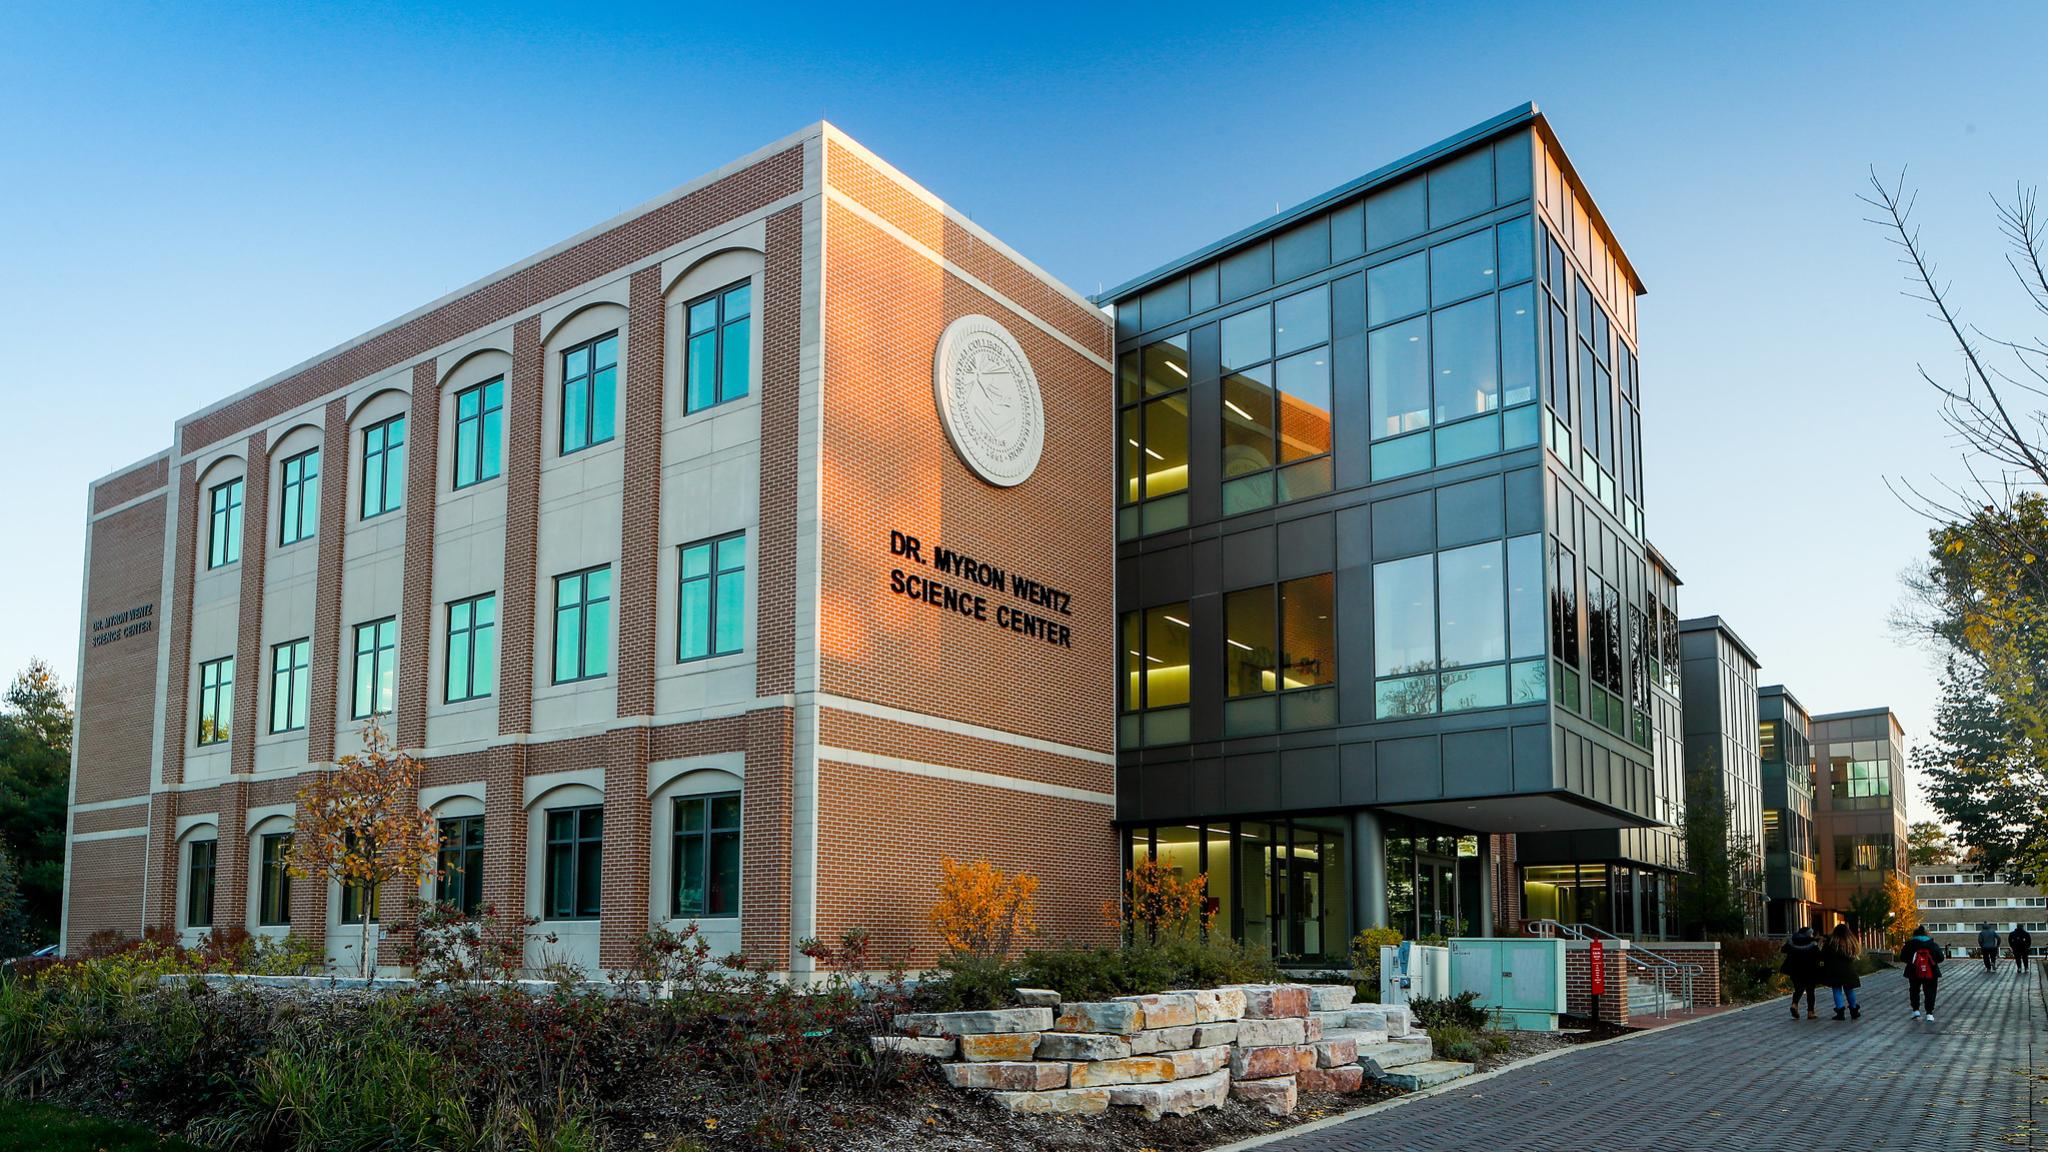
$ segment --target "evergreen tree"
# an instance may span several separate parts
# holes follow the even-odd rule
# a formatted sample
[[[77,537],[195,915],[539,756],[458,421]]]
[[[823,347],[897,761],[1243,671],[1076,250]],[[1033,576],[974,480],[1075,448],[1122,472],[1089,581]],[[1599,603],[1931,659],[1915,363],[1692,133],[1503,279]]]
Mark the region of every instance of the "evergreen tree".
[[[66,691],[46,662],[36,658],[10,683],[0,715],[0,848],[11,856],[11,871],[34,937],[44,942],[55,940],[61,907],[73,716]]]

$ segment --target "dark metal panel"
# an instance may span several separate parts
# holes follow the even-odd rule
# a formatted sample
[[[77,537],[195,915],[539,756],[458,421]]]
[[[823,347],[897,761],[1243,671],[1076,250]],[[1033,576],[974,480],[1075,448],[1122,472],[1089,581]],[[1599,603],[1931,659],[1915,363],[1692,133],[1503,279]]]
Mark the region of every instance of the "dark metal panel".
[[[1425,490],[1372,504],[1372,554],[1375,562],[1435,551],[1434,490]]]
[[[1225,679],[1222,661],[1197,657],[1192,664],[1190,686],[1191,723],[1190,734],[1194,742],[1221,738]],[[1215,592],[1191,597],[1189,602],[1190,644],[1193,654],[1223,648],[1222,638],[1225,634],[1223,618],[1223,597]]]
[[[1230,757],[1224,764],[1224,808],[1234,813],[1275,811],[1280,808],[1282,799],[1280,785],[1277,753],[1261,753]]]
[[[1186,600],[1190,594],[1189,565],[1189,549],[1185,544],[1147,552],[1138,558],[1139,580],[1139,606],[1152,607]]]
[[[1335,516],[1336,583],[1339,721],[1350,725],[1372,721],[1374,708],[1372,680],[1373,666],[1369,509],[1363,505],[1338,511]]]
[[[1284,751],[1281,755],[1281,799],[1286,808],[1293,810],[1334,807],[1341,803],[1341,791],[1339,785],[1339,759],[1337,749],[1327,746]]]
[[[1363,330],[1365,311],[1364,274],[1342,277],[1331,284],[1333,308],[1332,349],[1334,484],[1339,491],[1353,489],[1369,483],[1370,426],[1367,395],[1366,344]]]
[[[1507,473],[1505,479],[1507,533],[1512,535],[1544,531],[1544,493],[1541,468],[1524,468]]]
[[[1446,796],[1497,795],[1514,791],[1510,731],[1506,727],[1447,733],[1442,739],[1443,770],[1443,789]]]
[[[1437,492],[1437,522],[1438,548],[1445,549],[1485,540],[1500,538],[1504,533],[1503,497],[1500,476],[1493,475],[1439,488]]]
[[[1222,591],[1274,583],[1275,578],[1275,531],[1271,526],[1230,534],[1222,539]]]
[[[1351,743],[1340,746],[1340,800],[1345,805],[1371,804],[1378,800],[1374,743]]]
[[[1441,799],[1443,795],[1439,737],[1432,735],[1379,741],[1375,746],[1380,803]]]
[[[1281,522],[1277,531],[1276,579],[1285,581],[1297,577],[1331,572],[1335,569],[1334,515],[1326,514]]]

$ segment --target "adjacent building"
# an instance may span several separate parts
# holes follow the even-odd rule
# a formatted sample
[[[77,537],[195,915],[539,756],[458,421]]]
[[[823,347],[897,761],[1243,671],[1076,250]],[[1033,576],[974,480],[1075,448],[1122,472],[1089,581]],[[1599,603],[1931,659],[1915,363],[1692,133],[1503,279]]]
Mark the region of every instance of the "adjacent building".
[[[1338,959],[1356,928],[1385,924],[1417,937],[1480,933],[1518,917],[1519,889],[1489,881],[1489,854],[1512,835],[1622,832],[1666,822],[1675,796],[1660,792],[1653,681],[1665,678],[1652,629],[1658,596],[1645,539],[1635,301],[1644,288],[1544,117],[1532,105],[1490,120],[1224,238],[1104,294],[1116,323],[1117,821],[1123,851],[1207,876],[1217,925],[1242,940],[1302,960]],[[1589,882],[1611,885],[1609,866],[1662,876],[1658,848],[1590,847]]]
[[[2024,927],[2033,938],[2032,955],[2048,955],[2048,899],[2042,888],[2023,877],[1962,871],[1955,865],[1914,866],[1911,871],[1919,920],[1933,938],[1954,954],[1975,955],[1978,932],[1987,926],[2000,934],[2001,955],[2010,955],[2008,936],[2015,928]]]
[[[1686,796],[1687,806],[1717,805],[1725,808],[1731,860],[1739,891],[1745,894],[1750,931],[1760,930],[1763,922],[1764,860],[1763,793],[1758,745],[1758,657],[1721,617],[1709,616],[1679,622],[1682,663]]]
[[[1859,893],[1883,891],[1887,877],[1909,882],[1908,830],[1903,729],[1894,713],[1883,707],[1811,717],[1815,845],[1819,859],[1818,890],[1820,903],[1837,912],[1845,912]]]
[[[1819,930],[1829,927],[1823,907],[1818,903],[1818,875],[1814,852],[1813,760],[1808,713],[1784,685],[1769,685],[1758,690],[1758,752],[1761,769],[1766,931],[1776,936],[1792,933],[1803,927]]]
[[[1112,326],[1103,313],[831,126],[818,124],[175,422],[163,451],[96,481],[89,490],[64,938],[73,949],[95,933],[239,928],[321,941],[348,966],[364,920],[376,922],[386,963],[405,930],[405,902],[287,875],[300,786],[361,743],[372,718],[426,767],[418,801],[441,821],[443,852],[420,894],[537,917],[528,960],[617,966],[649,926],[697,924],[719,953],[741,949],[772,968],[806,969],[798,941],[870,928],[881,954],[933,955],[926,919],[944,854],[1035,872],[1041,924],[1057,938],[1101,938],[1100,903],[1115,890],[1115,477]],[[1524,117],[1520,137],[1521,260],[1531,260],[1530,190],[1541,162]],[[1285,620],[1314,632],[1310,593],[1289,586]],[[1480,186],[1469,169],[1440,195],[1468,204]],[[1496,212],[1489,152],[1476,223]],[[1314,860],[1306,824],[1283,859]]]

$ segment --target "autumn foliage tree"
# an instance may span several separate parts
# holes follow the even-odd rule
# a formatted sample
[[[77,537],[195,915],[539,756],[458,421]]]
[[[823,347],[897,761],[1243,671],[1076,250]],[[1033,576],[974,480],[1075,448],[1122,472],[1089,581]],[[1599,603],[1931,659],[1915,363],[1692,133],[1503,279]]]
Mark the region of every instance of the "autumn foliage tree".
[[[388,882],[415,883],[439,849],[437,822],[417,802],[421,771],[420,763],[394,747],[384,729],[373,719],[363,730],[363,753],[342,755],[333,770],[320,773],[297,793],[299,815],[286,864],[292,877],[335,881],[360,893],[364,912],[359,960],[364,976],[374,974],[370,930],[380,891]]]
[[[1164,937],[1199,938],[1210,926],[1212,915],[1207,909],[1206,873],[1183,879],[1171,865],[1157,859],[1145,858],[1136,861],[1126,873],[1127,887],[1126,900],[1120,916],[1113,905],[1108,910],[1127,940],[1143,939],[1154,942]]]
[[[930,911],[930,921],[947,950],[956,955],[981,959],[1007,958],[1021,941],[1033,935],[1037,930],[1034,896],[1040,881],[1024,871],[1009,875],[982,859],[964,865],[947,856],[940,861],[942,874],[938,900]]]

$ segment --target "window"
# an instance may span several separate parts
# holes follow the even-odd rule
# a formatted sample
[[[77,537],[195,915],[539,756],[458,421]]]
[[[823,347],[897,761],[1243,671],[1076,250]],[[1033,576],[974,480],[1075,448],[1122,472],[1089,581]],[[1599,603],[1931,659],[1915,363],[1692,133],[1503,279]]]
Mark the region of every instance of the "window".
[[[437,859],[435,900],[454,907],[465,915],[475,915],[481,908],[484,834],[484,816],[472,815],[439,820],[440,847]]]
[[[677,654],[678,662],[740,652],[744,644],[745,618],[745,538],[743,533],[682,546],[680,550],[680,577]]]
[[[238,477],[213,487],[209,494],[210,509],[208,567],[214,569],[240,560],[243,512],[243,479]]]
[[[1321,690],[1335,683],[1336,665],[1333,574],[1324,574],[1229,593],[1225,598],[1224,658],[1226,673],[1225,735],[1240,735],[1273,730],[1274,726],[1301,727],[1334,722],[1334,698]],[[1273,695],[1280,694],[1278,715],[1274,710]]]
[[[224,743],[230,739],[233,698],[234,657],[228,656],[200,664],[200,689],[197,743],[202,746]]]
[[[185,926],[189,928],[210,928],[213,923],[217,841],[212,839],[190,841],[187,850],[187,862]]]
[[[290,924],[290,878],[288,864],[292,833],[265,834],[260,841],[260,877],[258,924],[264,926],[281,926]]]
[[[593,806],[548,810],[546,814],[546,858],[543,918],[553,920],[597,918],[600,913],[603,807]]]
[[[751,282],[741,282],[687,304],[687,341],[685,371],[685,412],[692,413],[748,395],[750,379]]]
[[[1186,706],[1189,700],[1190,628],[1186,602],[1126,613],[1122,620],[1121,690],[1120,711],[1130,714],[1120,721],[1120,741],[1128,745],[1185,742],[1188,732]],[[1155,714],[1139,718],[1135,714],[1148,711]]]
[[[1838,835],[1834,836],[1835,863],[1838,871],[1889,871],[1895,868],[1895,848],[1891,836],[1886,833]]]
[[[406,417],[399,415],[370,426],[363,432],[364,460],[361,518],[365,520],[402,508],[405,482],[405,445]]]
[[[562,354],[562,389],[560,455],[566,455],[613,439],[616,387],[618,334],[613,332],[567,349]]]
[[[361,719],[391,713],[395,704],[396,626],[395,617],[355,626],[352,718]]]
[[[1186,525],[1189,452],[1189,363],[1186,336],[1174,336],[1122,354],[1119,370],[1119,505],[1119,534],[1123,539]]]
[[[674,801],[674,826],[671,864],[672,882],[671,917],[684,918],[731,917],[739,914],[741,841],[741,793],[734,792],[715,795],[680,797]]]
[[[1381,719],[1537,702],[1547,698],[1541,537],[1530,534],[1374,565],[1376,715]]]
[[[1437,707],[1434,556],[1423,555],[1375,564],[1373,576],[1376,717],[1389,718],[1435,713]]]
[[[460,489],[498,477],[501,470],[501,439],[504,378],[499,377],[460,391],[456,397],[455,449],[453,487]]]
[[[272,733],[303,729],[307,721],[307,710],[310,691],[309,672],[310,639],[299,639],[274,646],[271,694],[271,728]]]
[[[279,542],[282,547],[314,536],[317,527],[319,478],[319,450],[315,448],[286,459],[281,466],[282,483],[281,488]]]
[[[608,673],[608,657],[611,575],[609,567],[605,565],[556,578],[556,602],[554,622],[554,683],[562,683],[599,677]]]
[[[445,700],[451,702],[487,697],[494,691],[496,652],[495,627],[495,593],[490,593],[452,602],[448,606],[448,637],[445,658]]]
[[[1224,319],[1221,324],[1224,509],[1226,515],[1330,490],[1331,412],[1330,289],[1321,286]],[[1286,465],[1276,478],[1265,470]]]

